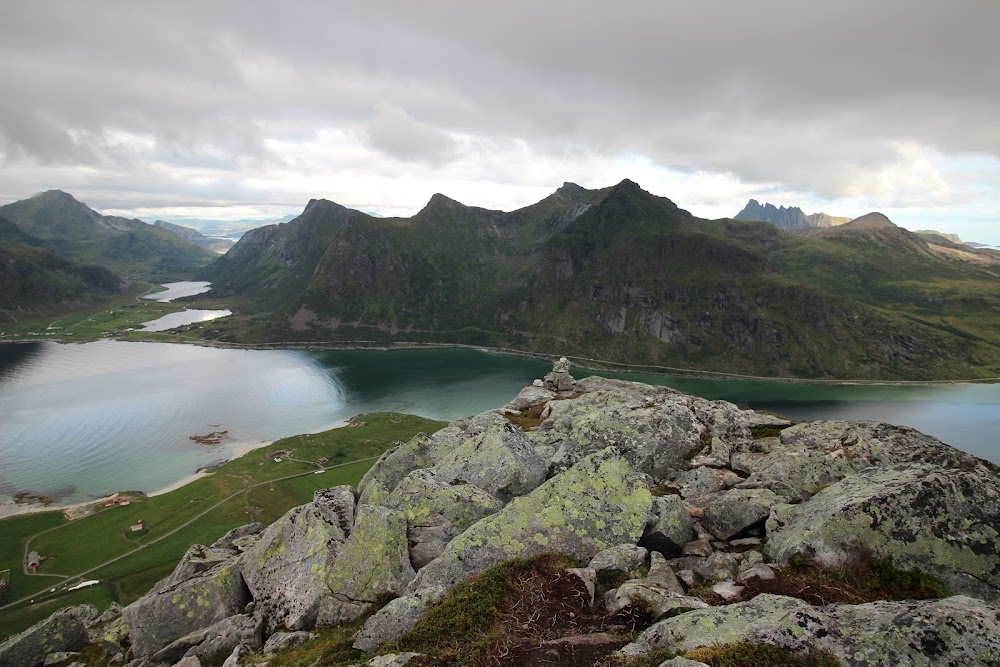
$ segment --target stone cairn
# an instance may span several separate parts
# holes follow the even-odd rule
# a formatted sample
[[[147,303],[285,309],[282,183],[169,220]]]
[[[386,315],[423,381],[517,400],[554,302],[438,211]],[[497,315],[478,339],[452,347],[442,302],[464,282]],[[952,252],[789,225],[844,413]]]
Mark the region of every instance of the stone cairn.
[[[543,384],[545,389],[558,392],[571,392],[575,390],[575,380],[570,374],[571,363],[566,357],[562,357],[554,363],[552,371],[544,376]]]

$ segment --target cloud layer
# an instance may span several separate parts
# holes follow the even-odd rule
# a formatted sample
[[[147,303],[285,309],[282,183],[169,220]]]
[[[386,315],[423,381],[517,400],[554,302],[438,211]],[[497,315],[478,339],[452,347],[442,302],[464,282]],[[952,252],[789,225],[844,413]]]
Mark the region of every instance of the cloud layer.
[[[1000,178],[1000,47],[993,33],[1000,22],[1000,3],[974,0],[959,4],[912,0],[825,3],[761,2],[459,2],[381,3],[241,1],[146,3],[5,0],[0,9],[5,38],[0,41],[0,198],[7,202],[50,187],[68,189],[95,206],[122,210],[232,204],[294,210],[311,197],[328,197],[349,205],[388,212],[418,209],[436,190],[471,204],[508,208],[536,201],[567,179],[597,187],[628,177],[702,215],[734,215],[748,196],[851,216],[877,207],[905,218],[996,222],[1000,208],[995,186]]]

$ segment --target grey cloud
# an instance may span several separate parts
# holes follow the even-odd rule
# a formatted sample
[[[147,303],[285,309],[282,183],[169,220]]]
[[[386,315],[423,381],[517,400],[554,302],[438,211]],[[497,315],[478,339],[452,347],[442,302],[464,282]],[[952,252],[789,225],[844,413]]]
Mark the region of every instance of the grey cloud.
[[[367,130],[367,137],[373,147],[394,157],[409,161],[441,162],[454,153],[457,144],[448,134],[429,125],[418,121],[398,106],[382,103],[376,106],[376,115],[369,124]]]
[[[0,9],[5,38],[0,46],[0,143],[4,170],[30,160],[56,165],[132,165],[136,156],[104,140],[113,130],[148,135],[156,142],[151,157],[172,166],[199,165],[233,171],[251,165],[282,165],[288,158],[267,150],[268,128],[339,128],[367,138],[370,146],[393,158],[440,166],[468,147],[451,136],[475,136],[478,147],[520,139],[543,151],[642,155],[673,169],[730,172],[747,181],[772,182],[825,197],[842,196],[848,175],[896,163],[900,142],[914,142],[951,155],[970,152],[1000,157],[1000,87],[995,85],[1000,48],[992,33],[1000,22],[1000,3],[990,0],[945,3],[922,0],[845,1],[824,3],[764,1],[626,3],[553,1],[377,3],[244,1],[145,3],[4,1]]]

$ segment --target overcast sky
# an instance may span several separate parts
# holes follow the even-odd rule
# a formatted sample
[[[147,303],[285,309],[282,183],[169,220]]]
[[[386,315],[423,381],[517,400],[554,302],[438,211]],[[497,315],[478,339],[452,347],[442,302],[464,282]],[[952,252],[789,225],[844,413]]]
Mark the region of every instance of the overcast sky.
[[[352,207],[389,215],[414,213],[437,191],[470,205],[510,210],[539,200],[566,181],[599,188],[629,178],[702,217],[733,216],[749,198],[851,217],[879,209],[904,226],[958,232],[966,239],[1000,242],[1000,2],[898,0],[654,2],[527,1],[481,2],[188,1],[140,2],[5,0],[0,4],[0,204],[53,188],[66,190],[98,210],[151,219],[276,217],[299,212],[310,198],[327,198]]]

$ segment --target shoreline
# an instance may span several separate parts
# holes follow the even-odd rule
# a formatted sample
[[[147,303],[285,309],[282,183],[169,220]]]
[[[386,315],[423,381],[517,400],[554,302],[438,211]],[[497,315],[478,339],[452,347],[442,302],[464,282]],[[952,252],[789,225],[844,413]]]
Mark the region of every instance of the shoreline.
[[[563,355],[456,343],[442,343],[359,341],[326,342],[320,341],[285,341],[270,343],[231,343],[175,336],[174,340],[156,340],[121,338],[117,337],[105,339],[131,343],[193,345],[199,347],[242,350],[337,351],[382,351],[464,349],[511,357],[528,358],[547,363],[564,356],[573,362],[573,366],[587,371],[727,381],[756,381],[789,384],[809,384],[829,386],[920,386],[1000,384],[1000,377],[929,380],[839,379],[802,378],[773,376],[760,376],[666,366],[633,364],[562,354]],[[46,340],[62,344],[78,344],[95,341],[65,341],[57,339]],[[39,341],[8,341],[10,343]]]
[[[267,447],[279,440],[263,440],[261,441],[246,441],[237,443],[235,448],[226,459],[208,469],[203,469],[187,475],[152,492],[135,491],[148,498],[163,495],[181,488],[197,480],[214,475],[216,469],[253,451]],[[9,501],[0,502],[0,520],[28,514],[46,512],[64,512],[82,509],[94,505],[100,505],[108,500],[116,498],[127,491],[117,491],[98,498],[62,505],[53,503],[47,506],[34,503],[30,504],[20,504]],[[350,418],[334,422],[328,426],[287,436],[310,435],[346,427],[350,424]]]

